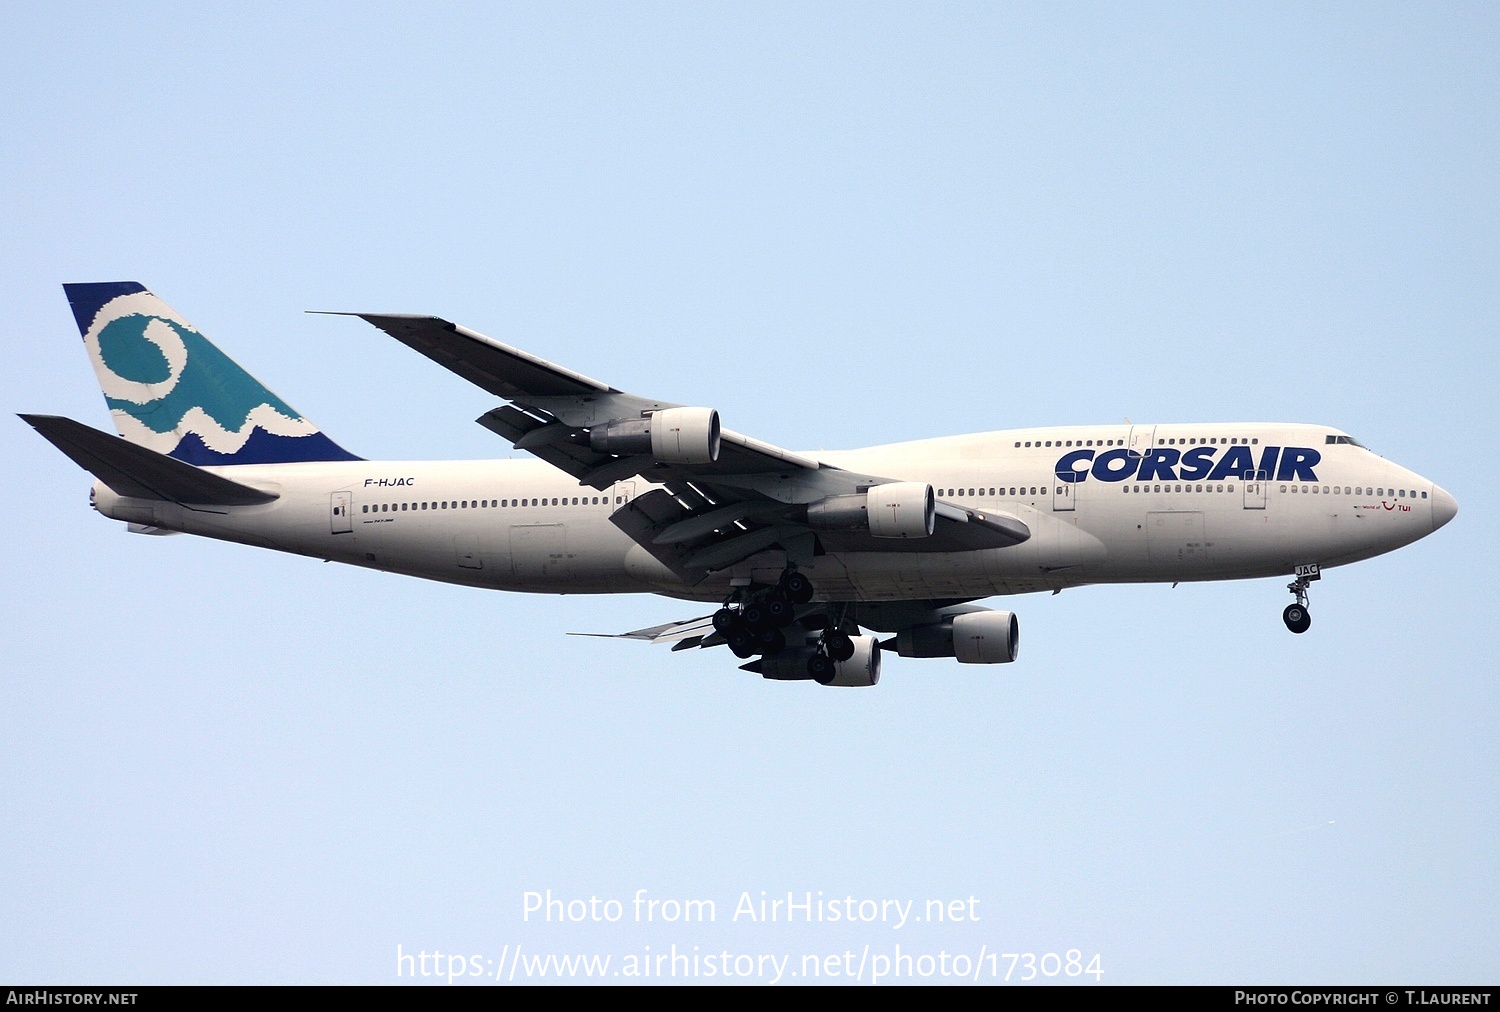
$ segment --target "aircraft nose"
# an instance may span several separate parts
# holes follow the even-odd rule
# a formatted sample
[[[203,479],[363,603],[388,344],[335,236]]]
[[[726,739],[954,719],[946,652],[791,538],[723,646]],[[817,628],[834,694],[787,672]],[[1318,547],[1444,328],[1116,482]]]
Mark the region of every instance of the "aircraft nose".
[[[1434,485],[1432,489],[1432,527],[1434,531],[1451,521],[1458,511],[1458,506],[1453,496],[1441,487]]]

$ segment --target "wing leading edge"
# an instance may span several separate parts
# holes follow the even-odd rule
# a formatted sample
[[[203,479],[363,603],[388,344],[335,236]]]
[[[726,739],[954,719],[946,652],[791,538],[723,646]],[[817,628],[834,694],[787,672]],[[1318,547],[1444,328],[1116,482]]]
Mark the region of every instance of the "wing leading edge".
[[[875,538],[859,532],[814,530],[807,522],[807,506],[829,497],[856,494],[897,479],[848,471],[727,429],[720,430],[716,456],[693,463],[669,462],[642,452],[601,452],[591,429],[635,421],[684,406],[631,394],[438,317],[400,314],[339,313],[360,318],[484,390],[510,402],[476,419],[481,425],[598,490],[637,475],[662,487],[627,503],[611,517],[614,524],[690,585],[767,550],[782,549],[791,561],[806,561],[825,550],[825,539],[841,551],[959,551],[1004,547],[1026,540],[1031,532],[1018,519],[939,502],[933,535],[917,540]]]

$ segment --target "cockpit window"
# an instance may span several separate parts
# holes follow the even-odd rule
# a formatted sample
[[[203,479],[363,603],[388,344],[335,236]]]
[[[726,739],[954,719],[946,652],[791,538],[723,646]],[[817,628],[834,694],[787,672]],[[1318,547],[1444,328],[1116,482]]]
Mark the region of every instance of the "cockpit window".
[[[1348,444],[1364,448],[1363,444],[1351,436],[1328,434],[1325,439],[1325,445],[1342,444]]]

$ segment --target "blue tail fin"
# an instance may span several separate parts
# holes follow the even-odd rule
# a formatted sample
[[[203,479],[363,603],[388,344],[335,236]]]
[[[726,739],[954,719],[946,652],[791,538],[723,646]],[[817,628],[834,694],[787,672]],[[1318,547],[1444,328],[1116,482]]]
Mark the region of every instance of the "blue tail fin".
[[[133,442],[194,465],[357,460],[231,360],[172,309],[135,281],[63,285],[119,434]]]

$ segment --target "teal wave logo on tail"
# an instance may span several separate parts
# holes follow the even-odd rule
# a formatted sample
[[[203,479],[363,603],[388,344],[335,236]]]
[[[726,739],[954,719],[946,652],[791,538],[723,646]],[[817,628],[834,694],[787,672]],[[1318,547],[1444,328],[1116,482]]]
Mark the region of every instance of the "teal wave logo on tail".
[[[205,338],[191,324],[137,282],[66,284],[64,288],[119,433],[134,442],[195,465],[361,460],[339,446]]]

